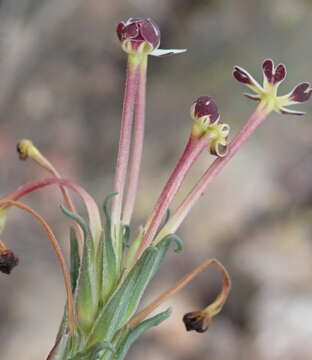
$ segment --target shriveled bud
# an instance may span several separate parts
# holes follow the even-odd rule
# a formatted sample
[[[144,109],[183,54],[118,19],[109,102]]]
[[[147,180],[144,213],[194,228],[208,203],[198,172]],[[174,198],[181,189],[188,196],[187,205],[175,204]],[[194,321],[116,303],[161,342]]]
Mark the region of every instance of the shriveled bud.
[[[159,47],[160,41],[160,31],[158,27],[151,18],[146,19],[142,18],[130,18],[125,22],[120,22],[117,26],[117,35],[121,43],[122,47],[124,51],[130,54],[148,54]]]
[[[192,312],[186,313],[183,317],[183,321],[185,325],[187,331],[193,331],[193,330],[199,333],[201,333],[206,332],[210,324],[211,324],[212,318],[203,312],[201,311],[194,311],[196,312]]]
[[[217,124],[220,118],[217,105],[211,97],[207,96],[202,96],[193,102],[190,110],[191,116],[193,120],[192,133],[193,135],[198,137],[202,135],[206,132],[208,127],[213,124]]]
[[[13,252],[9,249],[5,249],[5,250],[0,251],[0,271],[6,274],[10,274],[13,268],[18,265],[19,261],[18,257],[15,256]]]
[[[33,150],[33,144],[30,140],[24,139],[17,143],[17,151],[21,160],[26,160],[29,156],[29,152]]]

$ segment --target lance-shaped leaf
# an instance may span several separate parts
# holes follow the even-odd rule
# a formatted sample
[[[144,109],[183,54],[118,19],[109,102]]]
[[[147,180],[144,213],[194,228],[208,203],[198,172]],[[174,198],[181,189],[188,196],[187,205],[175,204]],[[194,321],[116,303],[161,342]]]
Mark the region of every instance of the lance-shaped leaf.
[[[78,353],[74,356],[69,359],[70,360],[100,360],[103,352],[106,351],[114,352],[114,349],[111,344],[104,341],[96,343],[87,349]]]
[[[75,296],[77,315],[79,323],[84,330],[88,331],[93,324],[98,307],[99,299],[99,289],[98,274],[96,270],[96,264],[94,244],[90,232],[89,228],[85,221],[78,215],[71,212],[63,206],[61,205],[62,212],[80,225],[83,231],[84,237],[84,243],[83,254],[78,277],[77,290]]]
[[[104,302],[112,292],[116,284],[116,282],[119,276],[119,272],[118,268],[116,255],[114,250],[113,243],[111,227],[111,219],[109,207],[110,200],[117,194],[113,193],[106,197],[103,206],[103,210],[106,217],[105,240],[103,237],[100,243],[99,253],[101,254],[102,262],[102,272],[101,295],[101,300]]]
[[[78,243],[76,233],[75,231],[72,227],[70,230],[70,271],[72,290],[73,294],[74,294],[76,287],[78,279],[79,274],[80,262],[80,258],[78,248]],[[68,318],[67,313],[67,306],[65,306],[63,316],[61,323],[59,327],[57,338],[63,334],[64,334],[67,328],[67,322]]]
[[[119,343],[114,356],[113,355],[113,360],[123,360],[132,344],[148,329],[152,327],[157,326],[165,320],[171,315],[171,310],[170,308],[165,311],[143,321],[132,329],[128,330],[126,334],[123,338]]]
[[[110,342],[117,331],[123,327],[130,319],[136,311],[146,288],[152,277],[158,269],[172,241],[176,242],[178,246],[176,251],[182,250],[182,245],[181,240],[175,235],[169,235],[156,245],[146,249],[140,258],[130,271],[123,282],[113,295],[108,303],[101,311],[96,320],[87,343],[91,345],[102,340]]]

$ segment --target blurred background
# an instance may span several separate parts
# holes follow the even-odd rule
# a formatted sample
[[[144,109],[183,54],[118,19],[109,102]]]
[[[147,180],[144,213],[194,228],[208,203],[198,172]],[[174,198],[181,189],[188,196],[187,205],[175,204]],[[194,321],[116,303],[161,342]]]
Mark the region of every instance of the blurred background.
[[[286,64],[289,74],[280,91],[285,94],[299,81],[312,81],[311,63],[312,1],[296,0],[192,0],[116,0],[112,2],[100,0],[1,0],[0,5],[0,183],[2,196],[12,191],[21,184],[47,175],[32,163],[19,161],[15,150],[16,142],[22,138],[31,138],[64,176],[82,184],[100,203],[112,190],[113,172],[117,149],[126,57],[116,40],[115,27],[120,20],[138,16],[151,17],[158,23],[162,33],[161,48],[188,48],[187,54],[166,58],[151,58],[149,62],[146,143],[133,231],[144,222],[182,150],[190,132],[189,105],[199,95],[212,95],[218,103],[223,121],[231,124],[233,134],[243,125],[256,105],[242,96],[245,89],[231,77],[232,67],[237,64],[245,68],[261,80],[260,64],[266,56]],[[151,330],[131,349],[127,359],[172,360],[274,360],[311,359],[312,349],[312,141],[312,103],[296,107],[309,113],[302,118],[273,114],[213,183],[178,232],[185,242],[185,250],[182,255],[170,254],[145,297],[145,304],[206,258],[217,257],[230,271],[233,281],[233,290],[226,306],[206,334],[187,333],[181,320],[184,313],[200,309],[210,302],[220,289],[221,281],[215,269],[208,270],[168,303],[174,310],[172,317],[159,327]],[[45,358],[53,343],[64,305],[64,292],[61,274],[54,255],[43,233],[35,221],[20,211],[13,210],[2,238],[20,256],[20,264],[9,277],[0,274],[0,359],[40,360]],[[28,198],[26,202],[42,213],[52,226],[67,252],[68,222],[59,211],[59,192],[54,188],[41,191]],[[185,183],[177,201],[183,197],[213,159],[207,152],[200,159]]]

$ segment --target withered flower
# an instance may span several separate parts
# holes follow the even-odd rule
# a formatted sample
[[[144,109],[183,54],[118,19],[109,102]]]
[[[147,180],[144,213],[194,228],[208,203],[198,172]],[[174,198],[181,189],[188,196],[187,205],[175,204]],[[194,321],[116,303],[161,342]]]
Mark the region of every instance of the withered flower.
[[[4,249],[6,250],[0,250],[0,270],[1,272],[6,274],[10,274],[13,268],[18,265],[19,261],[18,257],[15,256],[13,252],[9,249]]]
[[[211,324],[212,318],[203,312],[201,311],[194,311],[196,312],[192,312],[186,313],[183,317],[183,321],[185,325],[187,331],[193,331],[193,330],[199,333],[201,333],[206,332],[210,324]]]

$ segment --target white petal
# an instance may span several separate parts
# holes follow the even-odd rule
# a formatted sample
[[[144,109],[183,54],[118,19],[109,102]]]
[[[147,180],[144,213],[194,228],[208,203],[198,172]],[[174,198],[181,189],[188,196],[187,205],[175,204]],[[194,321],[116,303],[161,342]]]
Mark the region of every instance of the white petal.
[[[305,112],[298,111],[294,110],[291,110],[285,107],[281,107],[280,106],[279,111],[281,114],[290,115],[296,115],[301,116],[305,115]]]
[[[183,53],[187,51],[187,49],[156,49],[149,53],[149,55],[160,57],[164,56],[168,56],[178,54]]]

